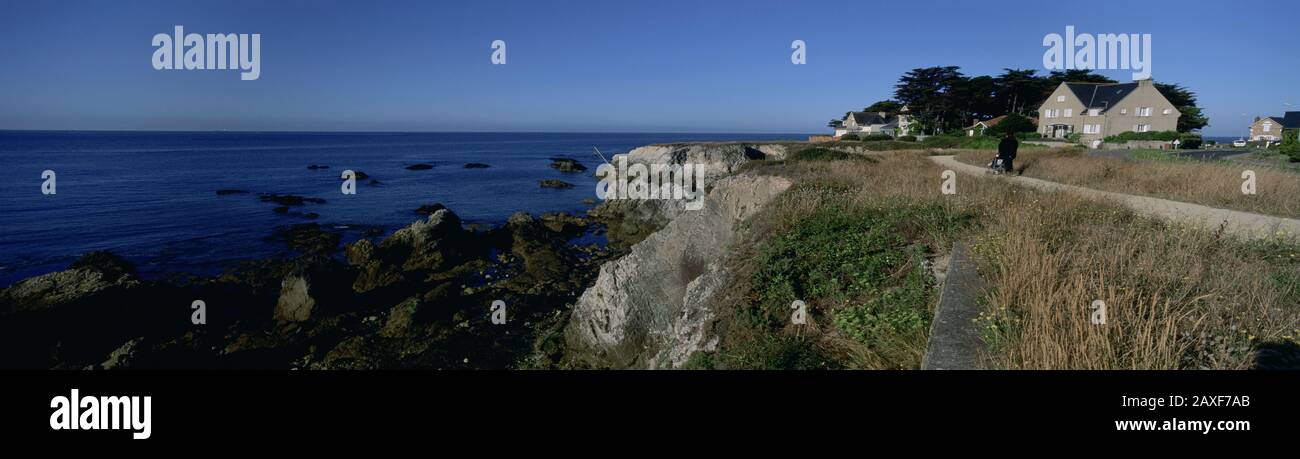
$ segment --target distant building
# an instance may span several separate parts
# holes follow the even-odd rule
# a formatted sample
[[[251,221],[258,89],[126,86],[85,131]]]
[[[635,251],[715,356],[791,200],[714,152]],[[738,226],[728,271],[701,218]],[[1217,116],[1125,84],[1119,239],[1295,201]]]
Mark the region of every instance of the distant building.
[[[847,134],[863,135],[882,134],[893,136],[897,134],[899,126],[899,117],[885,112],[850,112],[844,118],[840,126],[835,129],[835,137],[840,137]]]
[[[905,105],[900,110],[898,116],[898,125],[897,136],[905,136],[914,135],[912,132],[912,121],[909,107]]]
[[[1249,139],[1253,141],[1278,141],[1282,140],[1283,131],[1287,129],[1300,129],[1300,112],[1287,112],[1284,116],[1276,117],[1264,117],[1257,120],[1251,124],[1250,129]]]
[[[1098,146],[1105,137],[1127,132],[1150,132],[1175,131],[1181,113],[1155,87],[1150,79],[1126,83],[1092,83],[1066,82],[1058,86],[1039,109],[1039,133],[1049,138],[1065,138],[1077,133],[1085,145]]]

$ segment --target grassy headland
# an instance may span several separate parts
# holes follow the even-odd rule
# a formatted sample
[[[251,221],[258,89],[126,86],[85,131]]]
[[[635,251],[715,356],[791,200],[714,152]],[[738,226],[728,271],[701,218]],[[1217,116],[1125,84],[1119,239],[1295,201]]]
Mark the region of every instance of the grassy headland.
[[[1178,226],[1140,215],[1119,206],[1066,194],[1031,190],[1000,181],[972,179],[959,181],[957,195],[945,196],[939,192],[941,170],[920,151],[862,155],[866,160],[847,159],[825,151],[794,154],[791,160],[746,168],[752,173],[784,175],[796,184],[747,223],[746,237],[729,261],[738,278],[718,307],[723,309],[717,331],[722,340],[716,352],[696,354],[689,366],[697,368],[918,368],[938,295],[931,268],[959,238],[971,241],[986,285],[981,299],[986,312],[978,325],[989,348],[983,362],[990,368],[1079,369],[1177,369],[1274,367],[1295,356],[1300,333],[1300,247],[1295,239],[1240,241],[1210,229]],[[1109,312],[1105,325],[1092,324],[1090,306],[1097,300],[1105,301]],[[791,324],[791,303],[804,301],[810,314],[805,325]],[[1075,154],[1041,153],[1029,168],[1043,168],[1043,158],[1073,158]],[[958,157],[987,159],[986,152],[962,152]],[[1164,168],[1153,173],[1189,173]]]

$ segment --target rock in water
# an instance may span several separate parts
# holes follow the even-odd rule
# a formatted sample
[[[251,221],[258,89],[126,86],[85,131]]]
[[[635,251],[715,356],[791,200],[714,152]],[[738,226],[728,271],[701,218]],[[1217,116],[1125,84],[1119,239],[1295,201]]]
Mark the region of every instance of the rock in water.
[[[140,348],[143,338],[137,338],[127,342],[117,349],[112,352],[108,357],[100,366],[105,369],[110,369],[127,368],[135,358],[137,353],[137,349]]]
[[[375,248],[373,243],[367,239],[361,239],[345,246],[345,253],[348,263],[354,266],[362,265],[373,258]]]
[[[410,333],[413,326],[416,322],[416,316],[420,307],[420,303],[418,299],[412,297],[393,307],[389,313],[388,318],[380,332],[380,336],[389,337],[398,337],[406,335]]]
[[[138,286],[140,282],[133,266],[119,257],[109,252],[91,252],[71,264],[67,270],[41,275],[23,280],[0,292],[0,313],[39,310],[58,305],[83,300],[110,290],[126,289]]]
[[[423,205],[416,209],[415,213],[427,216],[431,215],[438,211],[446,208],[443,204],[439,203],[435,203],[433,204]]]
[[[417,171],[420,170],[428,170],[433,168],[434,166],[430,164],[422,163],[414,164],[406,167],[407,170]]]
[[[281,292],[273,314],[273,319],[278,321],[301,322],[308,320],[316,306],[316,301],[311,294],[311,282],[306,274],[294,274],[284,278],[281,284]]]
[[[464,165],[464,168],[469,169],[479,169],[492,167],[490,165],[482,163],[468,163]]]
[[[540,187],[545,188],[552,188],[563,189],[572,188],[575,186],[573,184],[559,180],[553,179],[540,180]]]
[[[550,167],[565,172],[579,172],[587,170],[587,168],[576,160],[568,158],[551,158],[552,162]]]

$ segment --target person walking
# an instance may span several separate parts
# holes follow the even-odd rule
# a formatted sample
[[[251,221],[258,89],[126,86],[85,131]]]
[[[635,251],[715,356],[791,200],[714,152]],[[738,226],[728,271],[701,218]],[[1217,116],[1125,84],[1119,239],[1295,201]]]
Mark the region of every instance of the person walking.
[[[1001,160],[1002,171],[1008,173],[1014,171],[1013,162],[1017,155],[1018,143],[1014,132],[1008,131],[998,145],[998,154],[997,159]]]

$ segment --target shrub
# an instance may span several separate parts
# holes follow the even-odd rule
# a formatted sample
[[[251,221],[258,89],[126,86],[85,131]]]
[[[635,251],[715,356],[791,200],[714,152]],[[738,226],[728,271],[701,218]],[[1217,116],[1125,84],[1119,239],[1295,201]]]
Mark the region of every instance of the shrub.
[[[1181,149],[1196,149],[1200,148],[1203,142],[1202,137],[1196,134],[1186,133],[1188,134],[1182,134],[1179,138]]]
[[[851,141],[855,141],[860,140],[859,136],[855,134],[846,134],[842,136],[841,135],[840,140]]]
[[[1000,122],[986,131],[985,136],[1002,137],[1008,132],[1018,133],[1027,132],[1032,133],[1036,131],[1037,127],[1033,121],[1019,114],[1009,114]]]
[[[1283,132],[1283,140],[1282,145],[1279,149],[1279,152],[1289,157],[1291,162],[1300,162],[1300,130],[1290,129]]]
[[[1181,134],[1176,131],[1142,132],[1134,132],[1130,131],[1107,137],[1103,140],[1106,142],[1115,142],[1120,143],[1130,141],[1172,141],[1180,138]]]
[[[901,136],[896,138],[895,140],[905,142],[916,142],[918,137],[910,135],[904,135],[906,136]]]
[[[892,136],[885,134],[870,134],[861,138],[862,141],[882,141],[893,140]]]

